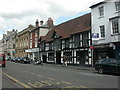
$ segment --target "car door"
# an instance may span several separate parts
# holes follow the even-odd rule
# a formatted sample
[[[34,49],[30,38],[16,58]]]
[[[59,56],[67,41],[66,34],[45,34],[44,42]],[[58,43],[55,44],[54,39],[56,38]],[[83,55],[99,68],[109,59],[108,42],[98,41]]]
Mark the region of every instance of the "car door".
[[[115,59],[111,59],[110,68],[110,72],[113,73],[117,73],[118,71],[118,61]]]
[[[110,64],[110,60],[108,59],[104,59],[102,63],[102,66],[105,72],[110,72],[110,68],[111,68]]]

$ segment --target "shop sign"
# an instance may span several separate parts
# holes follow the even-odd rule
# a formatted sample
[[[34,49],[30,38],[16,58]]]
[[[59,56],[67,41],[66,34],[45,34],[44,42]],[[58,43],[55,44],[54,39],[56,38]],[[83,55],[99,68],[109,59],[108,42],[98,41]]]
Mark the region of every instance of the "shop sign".
[[[97,48],[105,48],[110,46],[108,45],[100,45],[96,46],[93,47]]]
[[[92,36],[92,38],[99,38],[99,34],[97,33],[93,33]]]
[[[90,46],[90,49],[94,49],[94,47],[92,46]]]

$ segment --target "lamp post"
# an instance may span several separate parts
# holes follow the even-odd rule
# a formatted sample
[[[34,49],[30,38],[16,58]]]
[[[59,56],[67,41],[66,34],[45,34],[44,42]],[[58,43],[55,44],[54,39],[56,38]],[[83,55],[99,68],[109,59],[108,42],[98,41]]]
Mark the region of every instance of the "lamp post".
[[[38,46],[39,50],[38,55],[38,60],[40,60],[40,41],[38,41]]]

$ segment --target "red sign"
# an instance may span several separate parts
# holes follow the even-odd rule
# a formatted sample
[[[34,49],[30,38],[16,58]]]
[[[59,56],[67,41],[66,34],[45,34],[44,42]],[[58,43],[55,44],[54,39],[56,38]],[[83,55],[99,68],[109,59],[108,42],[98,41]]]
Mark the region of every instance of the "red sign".
[[[92,46],[90,46],[90,49],[94,49],[94,47]]]

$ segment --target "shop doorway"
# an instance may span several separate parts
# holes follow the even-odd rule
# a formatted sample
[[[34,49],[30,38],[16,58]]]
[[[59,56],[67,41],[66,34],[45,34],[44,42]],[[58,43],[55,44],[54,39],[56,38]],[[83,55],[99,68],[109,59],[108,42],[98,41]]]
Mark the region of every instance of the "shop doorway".
[[[61,52],[59,51],[57,52],[56,53],[56,62],[57,64],[61,64]]]
[[[46,55],[42,55],[43,63],[46,63],[47,61],[47,56]]]

